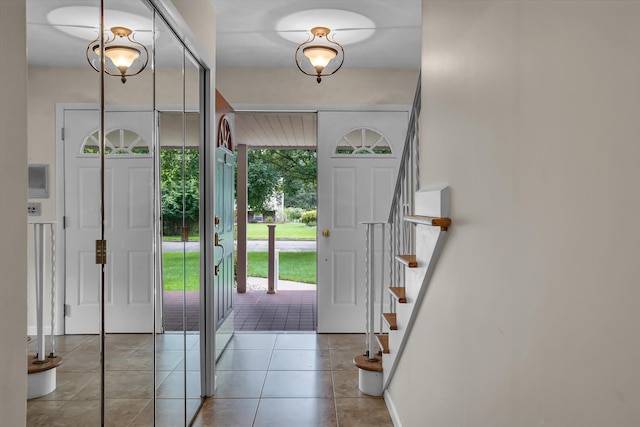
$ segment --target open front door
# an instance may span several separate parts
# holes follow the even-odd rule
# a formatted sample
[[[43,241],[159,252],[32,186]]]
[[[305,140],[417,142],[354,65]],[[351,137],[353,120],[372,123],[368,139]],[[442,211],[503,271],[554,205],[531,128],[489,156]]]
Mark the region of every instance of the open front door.
[[[387,221],[408,120],[408,112],[318,112],[318,214],[317,218],[318,240],[317,246],[318,290],[318,333],[360,333],[365,331],[365,229],[360,221]]]
[[[216,211],[215,258],[216,265],[215,270],[216,324],[217,331],[229,317],[233,309],[234,261],[234,178],[235,158],[232,145],[231,126],[227,116],[222,116],[219,125],[219,135],[216,150],[216,203],[215,207]]]

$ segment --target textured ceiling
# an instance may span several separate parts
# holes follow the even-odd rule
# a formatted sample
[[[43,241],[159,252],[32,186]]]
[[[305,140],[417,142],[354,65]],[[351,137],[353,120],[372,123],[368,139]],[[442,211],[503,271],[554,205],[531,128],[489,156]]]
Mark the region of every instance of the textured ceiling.
[[[252,147],[287,148],[303,148],[316,149],[316,113],[257,113],[239,112],[235,114],[236,143],[245,144]]]

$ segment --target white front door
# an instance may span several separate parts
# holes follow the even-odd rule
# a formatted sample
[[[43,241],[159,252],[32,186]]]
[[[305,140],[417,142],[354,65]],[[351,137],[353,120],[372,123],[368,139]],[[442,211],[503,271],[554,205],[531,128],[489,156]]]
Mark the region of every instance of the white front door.
[[[317,216],[318,242],[317,246],[318,326],[318,333],[360,333],[365,331],[365,227],[359,223],[366,221],[387,221],[408,121],[408,112],[318,112],[318,212]]]
[[[105,187],[105,238],[107,242],[107,262],[105,268],[105,332],[153,332],[153,276],[154,272],[153,243],[154,219],[153,211],[154,187],[152,147],[153,137],[153,111],[105,112],[105,132],[106,138],[104,183]],[[69,110],[64,110],[64,155],[65,277],[65,334],[99,333],[100,267],[96,262],[96,240],[100,239],[100,195],[99,110]]]

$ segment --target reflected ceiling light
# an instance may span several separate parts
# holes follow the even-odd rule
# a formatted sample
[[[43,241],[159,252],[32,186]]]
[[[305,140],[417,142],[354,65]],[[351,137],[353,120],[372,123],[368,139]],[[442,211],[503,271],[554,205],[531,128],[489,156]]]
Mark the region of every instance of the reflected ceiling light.
[[[305,75],[316,76],[317,83],[321,83],[321,77],[332,75],[340,69],[344,61],[344,51],[341,45],[328,37],[331,29],[324,27],[315,27],[310,30],[312,36],[309,40],[299,45],[296,51],[295,56],[296,65]]]
[[[123,84],[126,82],[126,77],[137,75],[144,70],[148,62],[148,52],[145,46],[131,38],[132,30],[124,27],[113,27],[110,29],[113,36],[105,39],[104,45],[105,65],[104,69],[107,74],[113,76],[120,76]],[[89,44],[87,48],[87,59],[92,67],[97,71],[100,71],[100,36]]]

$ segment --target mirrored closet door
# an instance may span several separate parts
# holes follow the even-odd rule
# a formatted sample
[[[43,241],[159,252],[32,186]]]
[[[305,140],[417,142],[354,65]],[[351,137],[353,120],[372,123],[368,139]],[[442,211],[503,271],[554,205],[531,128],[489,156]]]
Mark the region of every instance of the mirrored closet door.
[[[188,425],[201,405],[201,278],[203,269],[200,252],[200,182],[205,118],[201,117],[203,70],[160,13],[147,0],[29,0],[28,5],[29,39],[30,134],[29,157],[48,165],[55,179],[48,200],[43,200],[42,219],[54,223],[56,256],[51,258],[59,290],[29,299],[30,352],[38,351],[40,339],[33,333],[38,318],[53,318],[57,354],[63,361],[57,369],[57,387],[52,393],[28,400],[30,421],[61,420],[70,409],[86,425]],[[48,132],[56,128],[55,148]]]

